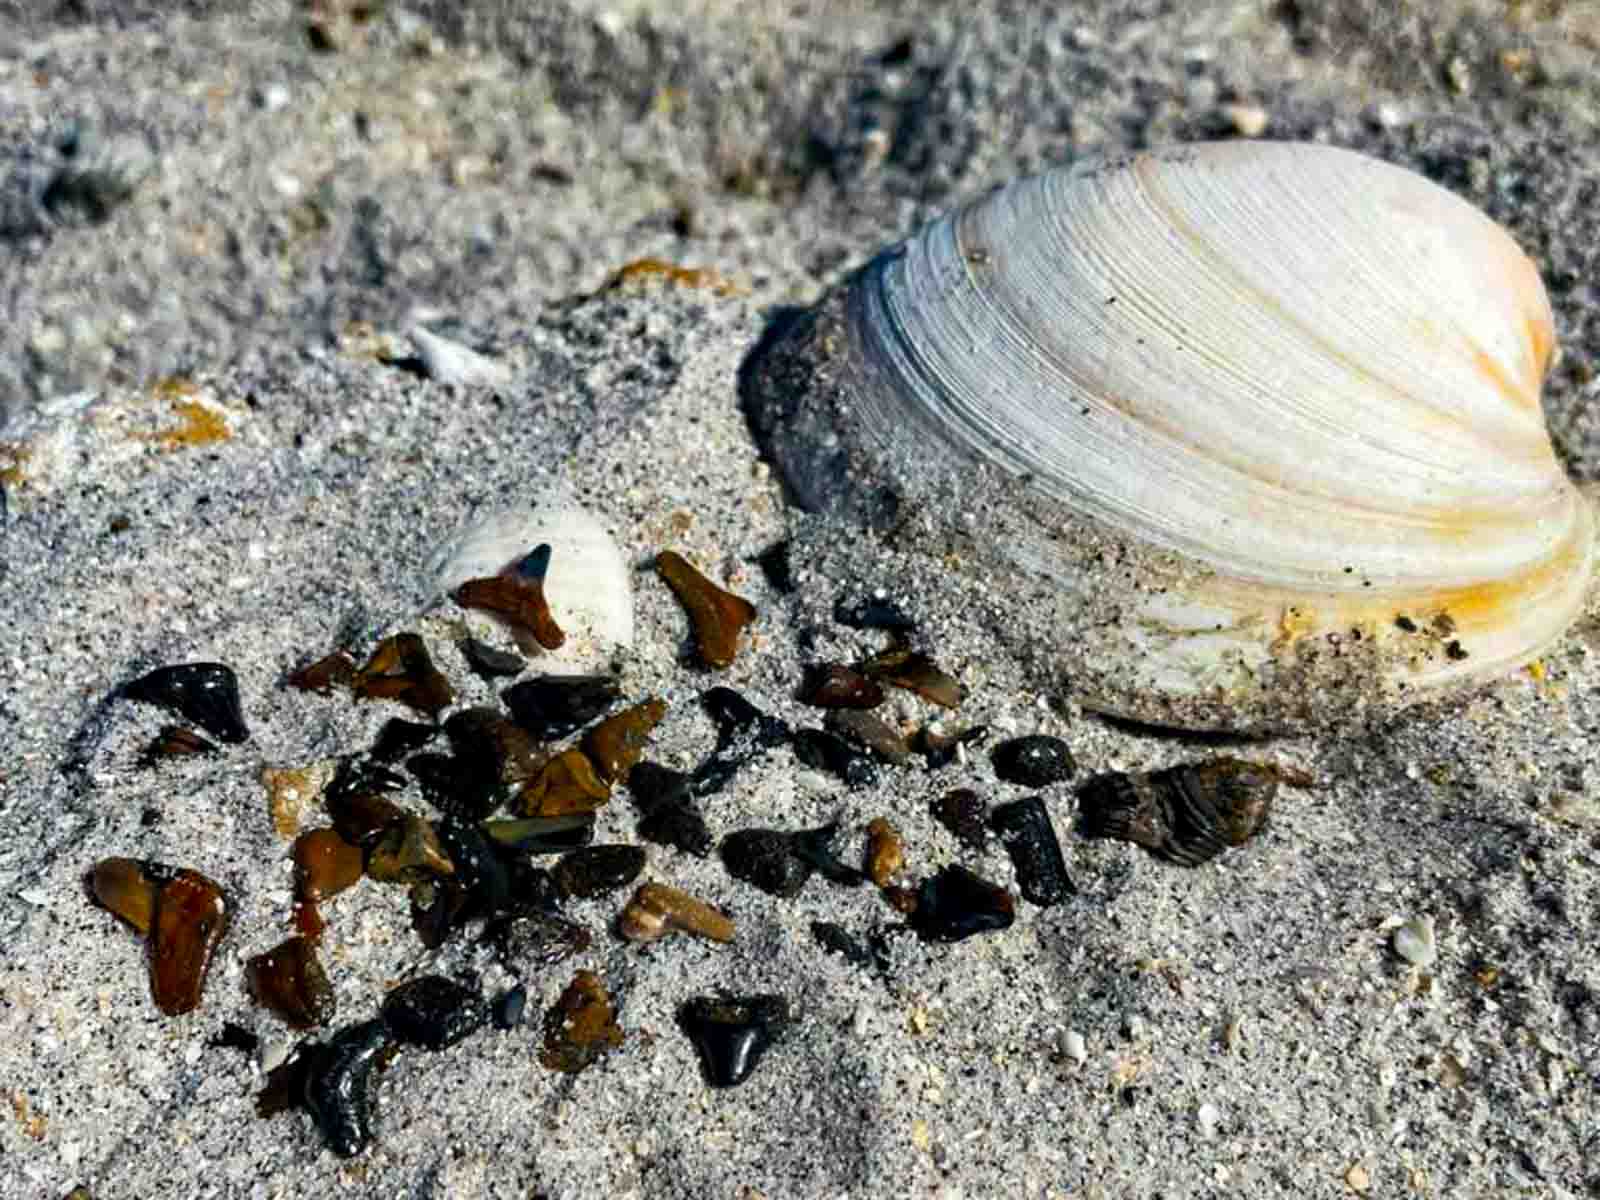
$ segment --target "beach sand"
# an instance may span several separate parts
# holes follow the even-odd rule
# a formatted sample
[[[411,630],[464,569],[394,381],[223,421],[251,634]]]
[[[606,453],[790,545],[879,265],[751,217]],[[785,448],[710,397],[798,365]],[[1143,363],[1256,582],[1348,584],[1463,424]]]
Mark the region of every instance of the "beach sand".
[[[358,20],[350,3],[61,7],[0,3],[0,412],[0,673],[0,1080],[13,1119],[0,1122],[0,1193],[7,1197],[301,1196],[793,1197],[1584,1196],[1600,1192],[1600,779],[1600,622],[1587,616],[1539,663],[1468,698],[1331,733],[1244,742],[1128,727],[1042,691],[992,629],[994,579],[830,579],[802,560],[784,592],[756,562],[789,531],[784,496],[738,409],[737,372],[776,310],[803,302],[938,211],[1017,174],[1092,152],[1245,135],[1331,141],[1418,168],[1490,212],[1537,260],[1553,298],[1563,353],[1544,394],[1558,455],[1580,483],[1600,479],[1596,51],[1600,20],[1594,4],[1484,5],[752,3],[409,4]],[[439,1052],[403,1051],[376,1085],[376,1142],[357,1159],[335,1158],[304,1111],[257,1118],[262,1063],[298,1038],[246,994],[243,963],[288,935],[293,873],[260,774],[364,749],[399,705],[288,690],[285,675],[336,647],[418,631],[466,705],[498,701],[456,649],[463,612],[434,602],[430,559],[463,524],[559,484],[607,523],[633,570],[636,642],[619,664],[624,695],[668,701],[649,757],[690,770],[716,743],[700,694],[722,683],[794,724],[818,722],[794,696],[807,663],[873,654],[885,638],[827,620],[836,596],[880,585],[918,615],[920,640],[967,691],[953,724],[1065,738],[1078,764],[1074,781],[1035,790],[997,781],[986,748],[936,772],[914,763],[853,791],[774,749],[703,806],[712,831],[841,823],[840,852],[858,854],[867,821],[888,815],[905,835],[910,882],[957,861],[1017,891],[1003,847],[966,849],[929,814],[930,800],[965,785],[995,803],[1043,794],[1078,892],[1050,909],[1019,900],[1012,928],[949,946],[888,934],[883,963],[860,968],[816,945],[810,923],[834,921],[862,938],[902,922],[872,889],[814,881],[785,901],[731,878],[721,862],[651,845],[647,873],[725,908],[739,931],[728,947],[678,936],[641,948],[611,932],[627,892],[567,905],[595,939],[580,957],[527,974],[528,1021]],[[1149,769],[1239,753],[1308,773],[1257,839],[1194,871],[1074,831],[1075,783],[1101,771]],[[139,940],[85,895],[85,872],[109,855],[195,867],[224,885],[233,914],[198,1011],[171,1019],[154,1008]],[[375,1016],[388,988],[418,972],[475,973],[490,996],[512,981],[469,937],[431,954],[412,935],[405,890],[367,882],[328,904],[323,956],[345,1025]],[[211,756],[144,766],[140,752],[168,718],[115,692],[156,665],[212,659],[236,669],[252,739]],[[720,989],[785,995],[795,1024],[742,1087],[709,1089],[675,1015],[686,999]],[[684,612],[649,564],[675,548],[758,608],[747,646],[724,672],[698,666]],[[543,1015],[580,967],[596,971],[619,1003],[623,1045],[575,1077],[539,1065]],[[416,370],[415,323],[502,363],[498,384],[443,384]],[[1393,951],[1396,926],[1431,918],[1438,959],[1417,969]],[[623,790],[600,813],[596,840],[636,842],[636,812]],[[910,727],[942,714],[899,691],[887,711]],[[213,1043],[226,1021],[262,1039],[255,1056]]]

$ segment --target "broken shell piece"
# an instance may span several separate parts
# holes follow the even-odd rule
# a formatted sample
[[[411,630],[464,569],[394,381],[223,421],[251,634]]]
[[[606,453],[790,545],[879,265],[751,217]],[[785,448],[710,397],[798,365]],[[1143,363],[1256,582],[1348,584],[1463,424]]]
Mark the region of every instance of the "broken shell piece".
[[[1437,944],[1434,921],[1431,916],[1424,915],[1409,919],[1396,927],[1391,938],[1395,953],[1406,962],[1421,969],[1434,964],[1437,959]]]
[[[717,909],[677,889],[656,883],[647,883],[640,886],[619,918],[619,931],[626,940],[637,942],[654,941],[676,929],[710,940],[726,943],[734,940],[733,922]]]
[[[656,569],[677,597],[689,616],[699,655],[707,667],[720,668],[729,666],[737,654],[741,631],[756,617],[756,610],[750,602],[717,586],[678,553],[669,550],[661,552],[656,558]]]
[[[528,554],[543,545],[550,548],[542,584],[543,601],[555,626],[566,636],[559,647],[541,655],[541,662],[595,666],[608,661],[616,650],[632,647],[634,633],[631,574],[618,546],[599,519],[558,488],[551,488],[531,505],[497,511],[472,521],[440,548],[429,568],[436,600],[454,592],[468,581],[493,578],[526,561]]]
[[[512,369],[505,363],[480,353],[458,342],[432,333],[418,324],[407,331],[422,369],[429,379],[442,383],[471,387],[497,388],[507,386],[512,380]]]

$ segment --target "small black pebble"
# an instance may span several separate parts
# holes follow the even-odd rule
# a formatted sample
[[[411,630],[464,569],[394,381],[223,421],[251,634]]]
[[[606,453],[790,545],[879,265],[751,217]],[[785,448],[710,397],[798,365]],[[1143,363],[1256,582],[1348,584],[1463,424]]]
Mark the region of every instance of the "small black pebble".
[[[1002,742],[993,750],[993,761],[997,775],[1004,781],[1030,787],[1042,787],[1069,779],[1077,766],[1066,743],[1062,739],[1046,735],[1031,735]]]
[[[486,679],[510,677],[518,674],[527,667],[526,661],[519,655],[497,649],[475,638],[466,638],[460,643],[460,647],[471,669],[481,677]]]
[[[620,698],[620,688],[615,678],[603,675],[546,675],[518,683],[507,689],[502,696],[516,723],[538,739],[551,740],[566,736],[606,713]]]
[[[259,1046],[259,1038],[255,1033],[234,1022],[224,1022],[220,1032],[207,1043],[213,1047],[232,1049],[248,1054],[254,1054]]]
[[[873,956],[858,940],[840,925],[827,922],[815,921],[810,926],[813,936],[826,952],[839,954],[855,966],[872,966]]]
[[[794,854],[794,836],[788,832],[758,828],[735,831],[726,836],[721,845],[721,855],[730,874],[780,898],[789,898],[799,893],[814,872],[814,865]]]
[[[401,1042],[436,1051],[452,1046],[478,1030],[487,1020],[488,1012],[478,993],[443,975],[428,975],[412,979],[390,992],[383,1002],[382,1015],[390,1031]]]
[[[496,998],[493,1008],[493,1020],[496,1027],[502,1030],[512,1030],[521,1024],[527,998],[527,990],[523,984],[519,983]]]
[[[440,730],[436,725],[413,722],[399,718],[392,718],[385,723],[380,730],[371,752],[373,758],[380,762],[392,762],[419,749],[433,739]]]

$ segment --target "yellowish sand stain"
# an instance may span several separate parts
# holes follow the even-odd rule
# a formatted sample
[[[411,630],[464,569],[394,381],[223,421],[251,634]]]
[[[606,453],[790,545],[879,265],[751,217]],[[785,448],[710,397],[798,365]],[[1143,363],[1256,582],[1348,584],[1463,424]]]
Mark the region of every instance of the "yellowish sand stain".
[[[26,480],[24,467],[33,454],[31,448],[19,443],[7,442],[0,444],[0,485],[11,487],[21,486]]]
[[[155,443],[166,450],[211,445],[230,439],[232,432],[222,412],[198,399],[199,388],[191,381],[181,377],[167,377],[157,382],[151,391],[157,398],[169,400],[179,424],[173,428],[133,434],[136,439]]]
[[[718,296],[730,296],[743,294],[743,290],[724,277],[712,267],[685,267],[657,258],[648,257],[631,261],[620,268],[612,279],[610,286],[619,287],[635,281],[658,279],[679,286],[710,290]]]

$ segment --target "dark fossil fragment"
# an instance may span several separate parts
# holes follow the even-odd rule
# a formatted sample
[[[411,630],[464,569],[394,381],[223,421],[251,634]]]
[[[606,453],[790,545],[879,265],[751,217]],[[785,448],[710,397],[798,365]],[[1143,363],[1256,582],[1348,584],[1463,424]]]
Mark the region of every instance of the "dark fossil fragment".
[[[799,696],[804,703],[821,708],[874,708],[884,700],[884,692],[878,684],[862,673],[840,663],[828,662],[813,665],[807,672],[807,677]]]
[[[484,930],[483,940],[492,946],[497,959],[506,970],[515,974],[553,965],[587,949],[592,939],[587,929],[557,914],[536,908],[526,908],[503,916],[491,922]]]
[[[246,978],[250,989],[259,1002],[279,1015],[291,1028],[303,1030],[328,1023],[336,1012],[335,994],[316,953],[315,944],[304,936],[293,936],[273,949],[250,959],[246,965]]]
[[[915,750],[923,756],[930,770],[944,767],[961,758],[963,748],[980,746],[989,736],[989,727],[980,725],[950,733],[936,732],[929,726],[925,726],[917,733]]]
[[[909,761],[911,752],[909,743],[901,733],[871,711],[856,709],[830,709],[823,722],[827,730],[870,751],[881,761],[895,765],[902,765]]]
[[[1230,847],[1240,846],[1265,826],[1280,783],[1307,787],[1310,778],[1290,769],[1223,756],[1200,764],[1189,764],[1151,773],[1111,773],[1091,779],[1079,791],[1080,825],[1086,836],[1118,838],[1144,847],[1161,860],[1184,866],[1199,866]]]
[[[791,733],[786,722],[763,711],[735,690],[722,685],[706,690],[700,701],[718,727],[718,741],[712,753],[694,772],[690,787],[692,796],[703,797],[721,790],[741,768],[788,740]]]
[[[168,725],[162,727],[158,735],[146,747],[141,756],[141,765],[152,766],[169,759],[217,753],[219,747],[184,726]]]
[[[1042,798],[1035,796],[996,807],[990,819],[1012,859],[1022,894],[1029,901],[1042,907],[1057,905],[1077,890],[1067,872],[1058,838]]]
[[[496,1028],[509,1031],[518,1027],[521,1023],[527,1000],[527,990],[525,985],[519,982],[496,998],[493,1004],[492,1018]]]
[[[1004,781],[1031,787],[1043,787],[1066,780],[1077,768],[1069,747],[1062,739],[1046,735],[1031,735],[1009,740],[996,746],[993,752],[993,761],[996,773]]]
[[[714,1087],[733,1087],[748,1079],[773,1041],[783,1033],[790,1021],[789,1005],[782,996],[770,994],[752,996],[694,997],[679,1011],[679,1023],[698,1050],[707,1081]]]
[[[870,787],[878,781],[878,768],[872,756],[833,733],[821,729],[807,728],[796,731],[791,744],[796,758],[805,765],[826,771],[840,778],[852,789]]]
[[[526,856],[567,852],[589,844],[593,838],[596,818],[594,812],[580,812],[551,817],[535,817],[484,821],[479,828],[507,854]]]
[[[1006,890],[982,878],[963,866],[951,865],[922,882],[917,892],[917,905],[912,917],[912,925],[921,937],[929,941],[956,942],[981,933],[1002,930],[1009,927],[1015,920],[1015,902]]]
[[[605,675],[545,675],[517,683],[501,694],[516,723],[537,739],[552,740],[566,736],[604,714],[620,699],[620,688],[615,678]]]
[[[454,701],[454,692],[448,681],[433,663],[423,639],[414,633],[399,633],[380,642],[367,662],[357,671],[352,684],[355,695],[363,699],[393,699],[433,718]]]
[[[511,677],[520,673],[528,663],[519,655],[498,649],[478,639],[467,637],[458,645],[472,670],[481,677],[486,679]]]
[[[856,966],[870,966],[873,962],[873,956],[856,938],[841,926],[834,923],[815,921],[810,926],[813,937],[826,952],[839,954],[847,961]]]
[[[573,1074],[579,1073],[623,1042],[625,1033],[616,1022],[616,1007],[598,975],[592,971],[580,970],[555,1004],[544,1015],[544,1043],[538,1060],[548,1069]]]
[[[443,975],[434,974],[414,978],[394,989],[384,1000],[382,1015],[390,1030],[399,1042],[435,1051],[448,1048],[480,1029],[488,1021],[489,1009],[477,991]]]
[[[647,761],[636,765],[628,775],[628,787],[641,816],[636,830],[643,840],[673,847],[702,858],[709,854],[713,841],[710,831],[691,794],[691,775]]]
[[[724,838],[721,847],[721,855],[730,874],[780,898],[789,898],[798,894],[814,872],[814,864],[794,853],[794,836],[791,832],[760,828],[735,831]]]
[[[832,882],[847,886],[854,886],[866,882],[867,877],[864,872],[843,862],[833,850],[833,841],[839,829],[839,821],[834,821],[823,826],[791,833],[791,853],[808,863]]]
[[[647,856],[641,847],[624,844],[601,844],[578,849],[563,855],[552,871],[552,877],[561,896],[587,898],[604,894],[630,884],[643,871]]]
[[[185,718],[221,741],[238,744],[248,740],[249,734],[243,718],[237,679],[233,670],[224,664],[215,662],[197,662],[161,667],[125,685],[121,692],[126,698],[163,707]]]
[[[385,1065],[395,1048],[395,1041],[384,1019],[374,1019],[341,1029],[326,1044],[307,1051],[309,1057],[304,1066],[302,1099],[333,1153],[342,1157],[353,1157],[370,1145],[374,1132],[375,1102],[372,1094],[374,1069]]]
[[[931,804],[932,813],[955,837],[973,850],[982,850],[988,841],[988,811],[985,803],[975,790],[967,788],[956,788],[938,797]]]
[[[437,725],[408,721],[402,718],[390,718],[381,728],[371,751],[372,758],[379,762],[391,762],[410,754],[428,743],[440,732]]]

